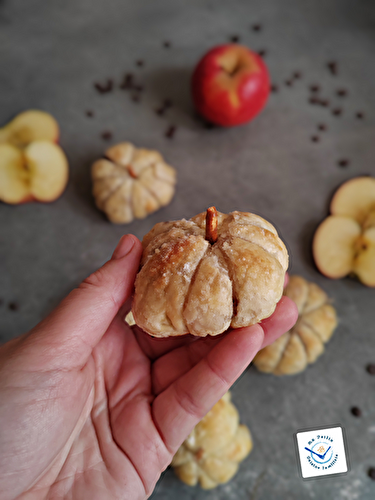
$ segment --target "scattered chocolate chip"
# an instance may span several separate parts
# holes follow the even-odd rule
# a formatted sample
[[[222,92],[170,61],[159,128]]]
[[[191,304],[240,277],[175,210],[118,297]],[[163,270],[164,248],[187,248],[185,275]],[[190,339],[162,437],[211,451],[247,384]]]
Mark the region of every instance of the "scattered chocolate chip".
[[[327,130],[327,126],[324,124],[319,124],[317,128],[319,129],[317,130],[323,131]]]
[[[371,375],[375,375],[375,364],[373,363],[369,363],[371,364],[368,364],[366,368],[367,372]]]
[[[324,99],[319,99],[318,102],[318,104],[322,106],[323,107],[328,107],[329,103],[329,101]]]
[[[345,97],[348,93],[349,92],[345,89],[338,89],[336,92],[336,94],[340,97]]]
[[[19,304],[16,302],[10,302],[8,305],[9,310],[13,311],[17,311],[19,308]]]
[[[362,112],[357,112],[356,114],[356,118],[359,119],[363,119],[364,117],[364,113]]]
[[[136,65],[139,67],[143,67],[144,65],[144,61],[140,59],[141,60],[137,60],[136,62]]]
[[[160,107],[155,109],[155,112],[159,115],[161,116],[165,114],[165,113],[169,108],[173,106],[173,102],[169,99],[165,99]]]
[[[161,106],[161,107],[155,109],[155,113],[159,115],[160,116],[164,115],[165,111],[165,108]]]
[[[356,417],[360,417],[362,415],[362,411],[357,407],[352,407],[351,410],[352,415]]]
[[[260,24],[256,24],[252,25],[252,30],[256,32],[260,32],[262,29],[262,25]]]
[[[94,83],[94,86],[98,92],[102,94],[105,93],[112,91],[113,87],[113,80],[109,78],[105,84],[98,83]]]
[[[271,92],[275,93],[278,92],[278,86],[274,84],[272,85],[271,86]]]
[[[163,45],[165,48],[170,48],[171,46],[171,42],[169,41],[165,41],[164,40]]]
[[[165,108],[169,108],[173,106],[173,104],[172,100],[168,99],[165,99],[163,103],[163,105]]]
[[[170,126],[169,126],[165,133],[165,137],[172,139],[174,137],[176,130],[176,126],[172,125]]]
[[[230,37],[231,42],[235,43],[239,42],[240,38],[238,35],[234,35]]]
[[[103,131],[101,134],[102,139],[106,140],[110,140],[112,137],[112,132],[110,131]]]
[[[337,75],[338,71],[338,67],[337,62],[333,61],[331,61],[327,63],[327,66],[333,76]]]
[[[315,142],[319,142],[320,139],[318,138],[320,137],[315,135],[311,137],[311,141],[317,143]]]
[[[134,76],[132,73],[128,73],[126,74],[125,74],[124,78],[120,86],[121,89],[132,89],[134,84]]]
[[[342,159],[338,161],[338,165],[341,167],[343,167],[343,168],[348,166],[349,164],[349,160],[345,159]]]
[[[375,480],[375,467],[372,467],[368,469],[368,476],[373,480]]]
[[[137,94],[133,94],[131,97],[131,98],[133,102],[138,102],[136,103],[140,102],[140,96]]]
[[[302,74],[298,71],[297,71],[293,73],[293,78],[296,79],[300,79],[302,76]]]
[[[144,89],[145,88],[141,85],[134,85],[133,88],[133,90],[135,90],[139,92],[143,91]]]
[[[293,80],[289,79],[290,80],[286,80],[285,83],[286,85],[290,87],[293,86]]]
[[[86,116],[91,118],[92,117],[94,116],[94,112],[90,110],[87,110],[86,112]]]
[[[309,98],[309,103],[314,105],[320,103],[319,99],[316,98],[316,97],[313,97]]]
[[[261,57],[265,57],[267,53],[268,52],[264,49],[258,51],[258,55]]]
[[[318,93],[320,89],[319,85],[313,84],[315,85],[311,85],[310,87],[310,91],[316,93],[317,91]]]
[[[342,109],[340,108],[335,108],[332,110],[332,114],[335,116],[340,116],[342,113]]]

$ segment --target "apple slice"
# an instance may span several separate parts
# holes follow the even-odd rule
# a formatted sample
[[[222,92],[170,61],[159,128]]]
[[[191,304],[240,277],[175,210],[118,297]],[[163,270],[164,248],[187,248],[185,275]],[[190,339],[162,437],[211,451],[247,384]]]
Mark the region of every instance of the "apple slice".
[[[375,287],[375,225],[365,231],[362,235],[359,241],[360,245],[360,249],[357,256],[354,261],[353,270],[363,284],[371,287]]]
[[[31,197],[29,188],[28,173],[25,168],[23,155],[21,150],[10,144],[0,144],[0,199],[5,202],[11,204],[18,204],[27,201],[31,201]]]
[[[33,141],[24,151],[24,155],[30,177],[30,192],[32,197],[37,200],[43,202],[49,202],[53,201],[59,197],[65,189],[68,179],[68,163],[66,157],[61,148],[57,145],[47,141]]]
[[[9,144],[0,144],[0,200],[12,204],[19,204],[35,200],[43,202],[49,202],[53,201],[59,197],[65,189],[68,179],[68,162],[61,148],[57,145],[47,141],[34,141],[23,150],[21,150]]]
[[[361,233],[361,226],[353,219],[343,216],[333,215],[326,218],[319,226],[314,236],[313,243],[313,253],[315,262],[321,273],[330,278],[340,278],[345,276],[353,270],[353,263],[356,252],[356,245]]]
[[[44,140],[56,143],[58,142],[59,134],[59,126],[55,119],[48,113],[38,110],[29,110],[19,114],[0,130],[0,143],[9,143],[18,147],[24,147],[34,141]]]
[[[362,225],[371,212],[375,212],[375,178],[369,177],[357,177],[345,182],[336,192],[331,202],[330,208],[332,215],[338,215],[351,217],[356,220]]]

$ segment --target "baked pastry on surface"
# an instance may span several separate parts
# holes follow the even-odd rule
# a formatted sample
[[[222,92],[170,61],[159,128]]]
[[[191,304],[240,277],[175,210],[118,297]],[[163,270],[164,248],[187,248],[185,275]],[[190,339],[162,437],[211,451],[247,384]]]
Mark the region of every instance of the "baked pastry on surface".
[[[296,303],[299,315],[297,322],[292,329],[284,334],[271,344],[258,352],[253,361],[258,370],[277,375],[291,375],[303,371],[309,363],[314,363],[324,351],[324,344],[330,339],[337,324],[336,312],[333,306],[329,304],[327,295],[319,286],[297,275],[292,275],[284,293]]]
[[[239,425],[239,417],[237,409],[230,401],[231,397],[228,391],[195,427],[174,456],[171,464],[177,476],[185,483],[193,487],[199,482],[202,489],[210,489],[227,482],[236,474],[240,462],[251,452],[253,445],[249,429],[244,425]]]
[[[170,203],[175,191],[176,173],[174,168],[166,164],[159,152],[145,149],[138,149],[128,142],[124,142],[111,147],[105,152],[105,157],[96,161],[92,166],[93,194],[97,207],[105,213],[110,221],[116,223],[129,223],[135,218],[144,218],[149,214]]]
[[[176,336],[190,333],[197,336],[216,335],[226,331],[229,327],[236,328],[252,325],[271,315],[282,295],[285,273],[288,266],[288,252],[271,223],[254,214],[236,211],[226,215],[212,208],[188,220],[158,223],[144,238],[141,268],[136,279],[132,311],[136,324],[151,335],[158,337]]]

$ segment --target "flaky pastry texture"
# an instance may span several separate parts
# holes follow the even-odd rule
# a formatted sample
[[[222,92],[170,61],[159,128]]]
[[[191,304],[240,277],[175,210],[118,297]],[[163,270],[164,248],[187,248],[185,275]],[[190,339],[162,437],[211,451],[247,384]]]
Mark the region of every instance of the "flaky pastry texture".
[[[258,370],[277,375],[291,375],[303,371],[309,363],[314,363],[324,351],[324,345],[331,337],[337,325],[337,318],[335,309],[328,301],[327,294],[315,283],[309,282],[299,275],[290,276],[289,282],[285,290],[284,294],[292,299],[297,305],[299,316],[295,326],[257,354],[253,361]]]
[[[144,237],[141,267],[136,279],[132,310],[136,324],[151,335],[158,337],[178,336],[190,333],[197,336],[218,335],[230,327],[237,328],[255,324],[271,315],[282,295],[285,272],[288,266],[288,253],[274,227],[264,219],[254,214],[236,211],[229,214],[217,212],[216,242],[212,243],[206,239],[206,213],[202,213],[189,220],[159,223]]]
[[[199,482],[202,489],[210,489],[227,482],[236,474],[240,463],[251,452],[253,445],[249,429],[244,425],[240,425],[238,411],[230,401],[231,397],[228,391],[195,427],[176,453],[172,461],[172,465],[177,476],[185,483],[193,487]]]
[[[114,223],[129,223],[135,218],[142,219],[149,214],[170,203],[175,191],[176,177],[176,172],[174,168],[166,164],[159,152],[152,150],[135,148],[131,143],[125,142],[109,148],[105,153],[105,157],[96,161],[92,166],[93,194],[97,207],[106,213],[109,220]]]

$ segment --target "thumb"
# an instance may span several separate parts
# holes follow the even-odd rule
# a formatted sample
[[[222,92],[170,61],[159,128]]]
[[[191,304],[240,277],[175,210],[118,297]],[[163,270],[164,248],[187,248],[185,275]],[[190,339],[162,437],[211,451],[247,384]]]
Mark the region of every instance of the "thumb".
[[[77,366],[85,363],[92,350],[102,337],[123,304],[132,292],[142,252],[142,246],[139,240],[133,235],[125,235],[120,240],[110,260],[86,279],[64,299],[56,309],[32,331],[31,335],[39,345],[41,341],[47,350],[52,349],[54,358],[59,358],[61,364],[66,359],[70,366]]]

